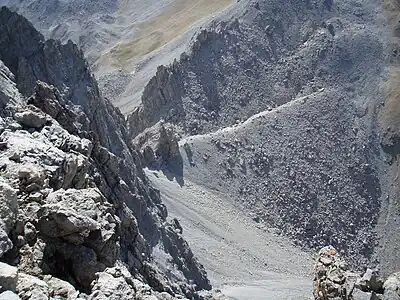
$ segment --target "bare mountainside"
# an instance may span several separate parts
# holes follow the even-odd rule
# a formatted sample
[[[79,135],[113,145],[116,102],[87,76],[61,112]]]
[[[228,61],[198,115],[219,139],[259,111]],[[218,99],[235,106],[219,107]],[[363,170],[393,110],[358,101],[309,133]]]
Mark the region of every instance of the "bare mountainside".
[[[399,202],[399,93],[398,89],[399,51],[399,1],[351,0],[240,0],[210,19],[209,23],[191,39],[188,49],[182,53],[185,42],[170,43],[154,56],[146,55],[141,59],[149,65],[139,66],[144,78],[119,76],[108,79],[116,84],[111,89],[103,85],[103,92],[112,96],[115,89],[131,89],[121,103],[121,93],[117,91],[119,107],[138,107],[127,117],[126,142],[140,152],[140,159],[152,184],[160,190],[160,197],[166,204],[172,215],[181,221],[183,228],[175,222],[176,229],[186,237],[210,275],[211,283],[220,287],[233,299],[306,299],[311,293],[309,271],[311,252],[327,244],[333,245],[354,269],[362,270],[366,265],[378,268],[384,276],[399,270],[400,221]],[[137,43],[128,36],[118,51],[110,51],[108,58],[114,55],[143,56],[147,47],[157,47],[158,35]],[[159,67],[144,89],[131,90],[137,83],[128,84],[132,78],[141,86],[157,64],[175,59],[174,63]],[[160,4],[159,17],[166,13],[171,4]],[[161,20],[148,27],[169,24]],[[183,10],[188,2],[177,2]]]
[[[214,1],[206,0],[155,0],[149,1],[137,0],[97,1],[89,0],[81,1],[51,0],[47,1],[39,0],[20,1],[8,0],[1,0],[0,5],[7,5],[11,9],[25,16],[48,38],[56,38],[65,43],[70,39],[81,47],[90,63],[104,94],[125,113],[132,111],[140,100],[141,93],[145,85],[160,64],[168,64],[183,51],[184,46],[193,33],[192,27],[208,17],[228,6],[233,1],[229,0]],[[186,35],[187,30],[192,33]]]
[[[199,290],[211,288],[204,267],[198,263],[184,238],[178,221],[167,221],[167,209],[160,199],[159,192],[149,185],[149,181],[143,171],[140,154],[132,147],[128,139],[123,115],[100,95],[97,84],[81,51],[72,42],[62,45],[59,41],[47,40],[23,17],[3,6],[0,10],[0,176],[0,299],[175,299],[179,298],[202,299],[212,297]]]
[[[301,247],[311,248],[332,244],[352,260],[348,262],[359,268],[366,264],[381,265],[382,272],[389,273],[398,270],[398,187],[397,162],[398,144],[397,122],[398,8],[398,1],[271,1],[241,1],[196,37],[189,51],[181,55],[181,59],[166,67],[162,66],[146,87],[142,99],[142,105],[128,117],[130,137],[149,156],[149,149],[159,132],[160,122],[180,139],[181,155],[189,161],[170,167],[183,185],[186,180],[226,195],[226,199],[242,205],[258,222],[277,228],[278,232],[291,237]]]

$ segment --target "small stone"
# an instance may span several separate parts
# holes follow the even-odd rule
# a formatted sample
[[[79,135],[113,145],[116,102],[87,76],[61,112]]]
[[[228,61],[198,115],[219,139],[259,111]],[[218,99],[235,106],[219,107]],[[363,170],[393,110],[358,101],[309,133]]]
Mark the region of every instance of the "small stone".
[[[17,238],[17,241],[16,246],[19,248],[23,247],[26,243],[26,241],[24,237],[19,235]]]
[[[384,290],[383,300],[400,300],[400,273],[395,273],[388,277],[383,286]]]
[[[320,260],[320,262],[324,264],[326,266],[330,265],[331,263],[332,265],[333,259],[329,257],[321,257]]]
[[[377,293],[383,292],[383,282],[379,277],[376,271],[374,271],[368,268],[364,274],[359,282],[357,283],[361,290],[367,292],[372,291],[379,292]]]
[[[34,183],[29,184],[27,187],[26,185],[25,192],[29,193],[40,190],[42,186],[38,185],[40,184]]]
[[[13,245],[6,232],[0,227],[0,258],[5,253],[11,249],[12,249]]]
[[[173,297],[169,294],[165,292],[160,293],[157,297],[160,300],[173,300]]]
[[[22,127],[19,123],[15,122],[11,123],[6,127],[12,131],[14,131],[21,130],[22,128]]]
[[[4,141],[1,141],[0,144],[0,150],[4,150],[8,148],[7,147],[8,143]]]
[[[20,162],[21,161],[21,157],[19,153],[15,152],[8,158],[11,160],[16,162]]]
[[[36,242],[37,238],[37,234],[35,226],[32,223],[28,222],[25,225],[24,230],[25,238],[28,243],[28,244],[32,246]]]
[[[30,194],[28,198],[30,202],[36,202],[40,203],[43,199],[43,195],[41,193],[37,192],[36,193]]]
[[[368,292],[364,292],[360,290],[356,289],[355,289],[352,294],[352,299],[355,300],[372,300],[372,294]]]

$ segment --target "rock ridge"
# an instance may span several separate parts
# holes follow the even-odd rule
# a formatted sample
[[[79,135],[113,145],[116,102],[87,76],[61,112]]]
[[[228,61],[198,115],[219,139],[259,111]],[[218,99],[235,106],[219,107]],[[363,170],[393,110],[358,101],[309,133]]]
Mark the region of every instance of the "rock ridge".
[[[86,298],[93,299],[174,299],[181,296],[200,300],[211,296],[197,291],[211,288],[204,269],[195,258],[189,247],[173,224],[168,223],[166,207],[161,202],[159,192],[150,186],[143,172],[141,157],[128,140],[123,115],[102,97],[81,51],[71,41],[65,45],[53,40],[45,41],[26,19],[2,6],[0,13],[0,101],[1,111],[0,134],[1,196],[5,198],[0,207],[0,214],[5,222],[0,223],[0,260],[17,267],[16,286],[10,289],[24,299],[36,299],[40,294],[47,299],[54,299],[60,296],[70,299]]]

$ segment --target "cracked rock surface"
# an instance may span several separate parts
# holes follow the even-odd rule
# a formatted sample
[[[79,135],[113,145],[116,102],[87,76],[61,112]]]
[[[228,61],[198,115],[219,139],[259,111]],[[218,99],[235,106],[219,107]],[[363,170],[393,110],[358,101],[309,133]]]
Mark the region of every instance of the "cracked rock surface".
[[[141,156],[128,142],[123,118],[119,111],[100,95],[97,85],[81,52],[71,42],[63,45],[53,40],[46,41],[27,20],[3,7],[0,11],[0,138],[0,217],[0,258],[3,262],[0,274],[0,286],[8,292],[0,297],[31,299],[172,299],[180,298],[211,299],[213,294],[198,291],[211,288],[204,269],[198,262],[179,232],[173,230],[167,220],[167,211],[160,199],[158,191],[151,187],[142,169]],[[167,271],[173,272],[174,276],[167,276]],[[155,251],[164,255],[154,255]]]

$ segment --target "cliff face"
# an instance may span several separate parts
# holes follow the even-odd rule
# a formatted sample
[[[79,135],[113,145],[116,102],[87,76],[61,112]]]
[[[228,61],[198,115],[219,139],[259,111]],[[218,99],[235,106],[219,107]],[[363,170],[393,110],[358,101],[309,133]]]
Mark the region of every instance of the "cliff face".
[[[93,299],[136,297],[153,294],[161,299],[179,294],[194,298],[201,298],[196,290],[211,289],[203,268],[194,257],[189,247],[174,225],[167,223],[167,210],[160,200],[159,192],[148,185],[148,181],[142,170],[140,155],[129,144],[122,114],[101,96],[96,83],[82,54],[72,42],[62,45],[58,41],[44,39],[27,20],[3,7],[0,12],[0,52],[1,148],[0,152],[2,201],[0,208],[2,219],[0,234],[0,259],[18,268],[17,287],[11,288],[25,298],[30,293],[43,293],[51,298],[57,290],[54,280],[68,286],[72,295],[75,289],[87,294]],[[34,287],[31,283],[35,280],[41,282]]]

